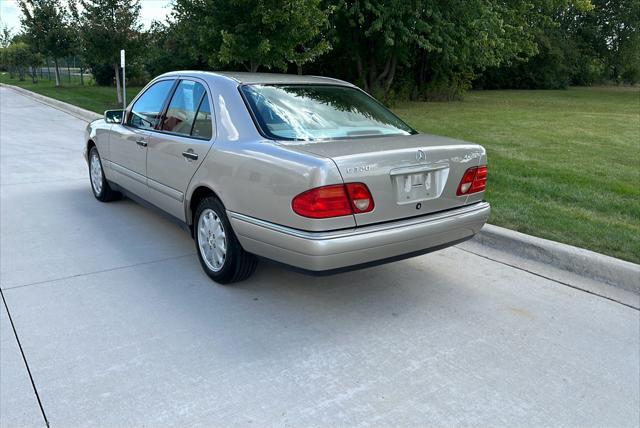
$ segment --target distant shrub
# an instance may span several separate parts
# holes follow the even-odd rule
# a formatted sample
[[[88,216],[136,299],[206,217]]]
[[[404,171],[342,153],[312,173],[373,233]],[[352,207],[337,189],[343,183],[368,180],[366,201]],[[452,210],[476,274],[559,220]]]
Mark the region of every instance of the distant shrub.
[[[90,66],[91,72],[95,81],[97,85],[104,86],[110,86],[114,84],[115,74],[114,70],[113,65],[109,64],[91,64]]]

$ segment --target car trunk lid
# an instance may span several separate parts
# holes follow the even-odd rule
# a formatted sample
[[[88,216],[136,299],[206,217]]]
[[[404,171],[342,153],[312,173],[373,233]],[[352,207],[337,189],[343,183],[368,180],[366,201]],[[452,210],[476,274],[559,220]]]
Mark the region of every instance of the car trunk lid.
[[[279,143],[291,149],[305,152],[332,159],[338,167],[345,183],[354,182],[361,182],[367,185],[375,203],[375,209],[371,212],[354,215],[357,226],[396,220],[445,210],[466,205],[468,196],[456,196],[457,188],[466,169],[486,163],[485,150],[479,145],[444,137],[426,134],[416,134],[409,136],[366,137],[320,142],[287,141]]]

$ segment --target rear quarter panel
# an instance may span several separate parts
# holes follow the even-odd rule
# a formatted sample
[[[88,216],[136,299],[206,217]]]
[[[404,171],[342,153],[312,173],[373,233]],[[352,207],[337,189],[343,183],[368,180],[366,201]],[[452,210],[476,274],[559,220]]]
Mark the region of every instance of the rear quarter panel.
[[[293,197],[311,188],[331,184],[342,183],[342,179],[334,163],[330,160],[291,151],[267,141],[245,142],[226,142],[218,141],[194,176],[190,186],[188,200],[198,187],[203,186],[210,188],[218,195],[227,210],[239,213],[273,223],[307,231],[323,231],[355,227],[355,221],[352,215],[323,220],[311,219],[300,216],[293,212],[291,205]],[[193,213],[187,212],[187,218],[191,219]]]

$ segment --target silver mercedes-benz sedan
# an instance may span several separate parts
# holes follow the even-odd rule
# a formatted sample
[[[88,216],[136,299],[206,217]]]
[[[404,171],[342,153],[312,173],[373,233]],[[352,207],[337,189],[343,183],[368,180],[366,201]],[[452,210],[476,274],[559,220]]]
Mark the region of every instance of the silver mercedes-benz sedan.
[[[231,283],[245,279],[253,273],[260,256],[306,271],[325,274],[403,259],[439,249],[467,240],[479,231],[489,217],[490,207],[483,199],[487,177],[486,151],[480,145],[417,132],[362,90],[349,83],[330,78],[276,74],[182,71],[163,74],[147,85],[125,110],[112,110],[87,126],[84,144],[92,190],[97,199],[104,202],[117,199],[124,194],[167,213],[188,227],[195,241],[198,257],[205,272],[218,283]]]

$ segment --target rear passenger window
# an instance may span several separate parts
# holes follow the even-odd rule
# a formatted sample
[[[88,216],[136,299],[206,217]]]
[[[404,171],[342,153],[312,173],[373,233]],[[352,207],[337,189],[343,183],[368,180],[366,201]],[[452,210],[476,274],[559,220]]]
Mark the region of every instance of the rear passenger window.
[[[183,80],[178,85],[172,98],[163,121],[162,130],[190,137],[196,121],[203,127],[203,120],[198,113],[198,109],[202,102],[207,99],[205,90],[202,84],[193,81]],[[209,129],[211,129],[211,118],[209,113]],[[202,138],[205,135],[193,135]],[[198,114],[198,120],[195,119]]]
[[[205,95],[202,101],[195,119],[193,130],[191,135],[195,137],[202,138],[210,139],[212,136],[212,119],[210,107],[208,97]]]

